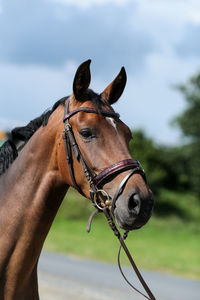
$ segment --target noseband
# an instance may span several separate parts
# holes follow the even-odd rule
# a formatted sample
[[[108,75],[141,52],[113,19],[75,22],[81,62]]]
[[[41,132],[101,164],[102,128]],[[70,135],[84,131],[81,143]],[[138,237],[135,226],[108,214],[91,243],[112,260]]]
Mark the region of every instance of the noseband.
[[[119,268],[124,278],[130,286],[146,298],[150,300],[156,300],[140,273],[127,248],[124,241],[127,236],[127,231],[122,238],[111,216],[110,211],[114,214],[115,205],[117,200],[122,193],[129,179],[135,174],[140,174],[146,183],[146,176],[138,160],[132,159],[127,159],[117,162],[106,168],[98,174],[95,173],[85,160],[76,142],[73,132],[73,130],[69,122],[70,118],[79,112],[92,113],[98,114],[104,117],[109,117],[115,119],[119,119],[119,115],[113,111],[101,110],[99,111],[93,108],[87,107],[80,107],[69,112],[70,97],[68,97],[66,101],[63,120],[64,124],[64,128],[63,137],[67,161],[72,182],[75,189],[80,193],[84,195],[81,189],[77,184],[74,173],[72,150],[77,161],[81,163],[86,178],[90,186],[90,194],[93,204],[97,209],[91,215],[89,219],[87,230],[89,233],[92,219],[95,213],[99,211],[103,211],[112,230],[119,240],[121,245],[118,255],[118,262]],[[123,248],[128,257],[130,262],[149,297],[137,290],[127,279],[122,271],[119,260],[121,247]],[[107,183],[119,174],[129,170],[131,170],[121,182],[115,193],[113,198],[104,190],[102,189],[103,185]]]

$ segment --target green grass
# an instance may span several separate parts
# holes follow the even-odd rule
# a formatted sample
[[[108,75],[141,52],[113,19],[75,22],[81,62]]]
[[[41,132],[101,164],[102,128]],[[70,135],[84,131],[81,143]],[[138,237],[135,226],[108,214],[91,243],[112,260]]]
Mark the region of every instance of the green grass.
[[[179,205],[179,209],[186,214],[185,219],[181,217],[172,214],[166,217],[152,217],[148,224],[138,231],[130,232],[129,236],[127,240],[127,245],[133,255],[136,262],[140,268],[159,271],[193,278],[200,279],[200,231],[199,224],[197,220],[198,216],[196,199],[190,196],[188,199],[185,194],[182,198],[181,205]],[[116,262],[119,243],[108,226],[104,216],[102,215],[98,216],[93,222],[90,234],[86,233],[87,218],[91,208],[88,200],[81,199],[72,191],[69,196],[70,200],[65,200],[55,220],[47,239],[45,243],[45,249],[52,251],[98,260],[109,262]],[[122,262],[127,265],[127,261],[123,256]],[[187,203],[190,199],[190,208],[187,210]],[[175,196],[171,194],[171,199]]]

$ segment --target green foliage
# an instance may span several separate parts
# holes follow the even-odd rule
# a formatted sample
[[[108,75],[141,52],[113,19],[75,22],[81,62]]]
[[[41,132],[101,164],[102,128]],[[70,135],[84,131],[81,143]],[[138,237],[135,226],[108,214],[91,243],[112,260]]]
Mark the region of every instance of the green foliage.
[[[139,160],[146,172],[148,183],[155,196],[156,202],[154,212],[159,216],[166,216],[175,215],[185,219],[191,218],[186,215],[186,211],[182,212],[178,204],[184,197],[180,195],[188,195],[188,199],[192,200],[190,195],[193,195],[195,191],[194,186],[199,187],[199,177],[196,173],[200,172],[200,167],[196,171],[196,166],[200,166],[200,156],[196,154],[194,156],[194,145],[192,148],[190,144],[177,147],[166,147],[158,145],[151,139],[146,136],[143,131],[139,130],[133,132],[133,139],[130,144],[131,153],[133,157]],[[190,200],[186,207],[190,207],[191,205]],[[169,200],[173,198],[173,201]]]
[[[181,147],[169,148],[155,144],[150,138],[147,138],[143,131],[139,130],[133,132],[133,139],[130,144],[131,153],[133,157],[139,160],[143,167],[147,175],[148,182],[150,186],[155,194],[159,194],[160,190],[164,188],[170,190],[184,191],[189,187],[188,168],[188,163],[186,154]]]
[[[183,95],[187,103],[187,106],[185,110],[181,115],[176,118],[176,121],[179,126],[183,132],[185,136],[188,136],[194,142],[200,142],[200,129],[199,131],[200,125],[200,74],[196,74],[198,75],[191,77],[187,83],[183,85],[178,85],[178,89]]]
[[[130,143],[130,148],[132,157],[133,157],[140,161],[147,175],[149,183],[154,190],[158,188],[160,186],[162,186],[163,182],[167,175],[165,170],[161,167],[160,163],[160,159],[162,155],[162,154],[159,148],[155,146],[154,142],[149,138],[148,139],[142,130],[137,130],[139,131],[134,131],[133,136],[133,138]]]
[[[190,185],[192,189],[200,195],[200,183],[199,185],[200,179],[200,73],[188,79],[190,80],[185,84],[178,86],[178,90],[182,93],[187,103],[187,106],[184,112],[178,116],[175,120],[176,124],[180,127],[184,135],[187,137],[189,141],[186,147],[183,147],[187,157],[188,165],[188,170],[190,177]]]

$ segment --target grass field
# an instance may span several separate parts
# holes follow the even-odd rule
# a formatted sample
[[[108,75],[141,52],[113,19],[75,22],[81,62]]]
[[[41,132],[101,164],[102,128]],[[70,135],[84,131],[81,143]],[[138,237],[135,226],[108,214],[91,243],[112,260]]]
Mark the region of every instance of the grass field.
[[[159,271],[193,278],[200,279],[200,240],[199,213],[197,203],[195,197],[185,195],[179,198],[180,204],[178,207],[182,217],[177,216],[177,210],[175,215],[171,214],[162,218],[153,216],[148,224],[141,229],[130,233],[127,242],[128,247],[133,255],[137,264],[140,268]],[[107,224],[104,216],[100,215],[94,220],[90,234],[86,233],[87,218],[92,208],[88,200],[83,199],[71,190],[66,199],[65,199],[52,227],[45,244],[45,249],[52,251],[98,260],[109,262],[116,262],[119,244],[116,238],[111,231]],[[167,195],[168,203],[174,200],[174,194]],[[122,256],[122,261],[125,265],[129,262]]]

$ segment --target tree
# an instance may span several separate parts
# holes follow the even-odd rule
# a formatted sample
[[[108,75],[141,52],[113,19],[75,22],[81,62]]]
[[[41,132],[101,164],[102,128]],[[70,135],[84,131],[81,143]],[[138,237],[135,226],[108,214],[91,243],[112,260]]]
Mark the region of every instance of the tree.
[[[183,217],[184,214],[179,204],[179,195],[184,194],[190,190],[190,178],[188,169],[189,169],[187,149],[184,148],[184,152],[182,146],[178,147],[168,147],[156,144],[151,138],[147,137],[145,133],[141,130],[133,130],[133,138],[130,143],[131,156],[139,160],[147,176],[148,185],[152,190],[155,197],[156,203],[154,211],[157,215],[164,216],[173,214]]]
[[[185,111],[181,114],[175,119],[176,124],[179,126],[183,133],[187,138],[187,144],[183,149],[187,158],[189,166],[189,170],[188,170],[190,177],[190,182],[192,189],[200,195],[200,73],[192,77],[184,84],[177,86],[178,90],[182,93],[186,101],[187,105]]]
[[[148,138],[142,130],[137,130],[133,132],[133,138],[130,144],[131,154],[134,158],[139,160],[143,167],[147,176],[148,182],[150,186],[154,193],[158,195],[161,189],[164,189],[176,191],[185,191],[189,186],[188,169],[187,156],[185,155],[185,151],[182,151],[182,147],[178,147],[174,148],[157,145],[151,138]]]

